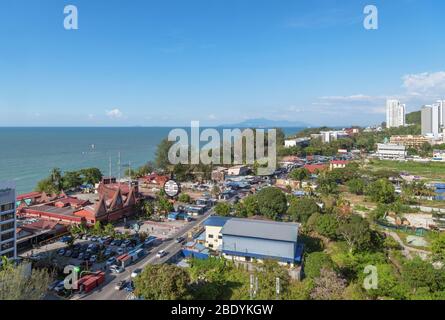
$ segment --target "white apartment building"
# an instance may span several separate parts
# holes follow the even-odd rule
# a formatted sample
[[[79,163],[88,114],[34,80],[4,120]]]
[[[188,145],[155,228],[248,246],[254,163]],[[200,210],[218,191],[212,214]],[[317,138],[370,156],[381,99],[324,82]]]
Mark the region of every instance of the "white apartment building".
[[[375,155],[376,156],[381,159],[392,160],[402,160],[406,158],[407,154],[406,147],[402,145],[389,143],[380,143],[378,144],[377,145],[377,151]]]
[[[16,205],[15,184],[12,182],[0,182],[0,256],[5,256],[8,258],[15,259],[17,258],[16,241]]]
[[[421,124],[422,134],[434,137],[436,139],[438,139],[443,127],[445,127],[445,100],[438,100],[435,104],[423,106],[421,110]]]
[[[406,108],[405,104],[401,104],[399,100],[395,100],[391,99],[392,100],[387,100],[386,107],[386,120],[387,128],[405,126],[406,122],[405,123]]]

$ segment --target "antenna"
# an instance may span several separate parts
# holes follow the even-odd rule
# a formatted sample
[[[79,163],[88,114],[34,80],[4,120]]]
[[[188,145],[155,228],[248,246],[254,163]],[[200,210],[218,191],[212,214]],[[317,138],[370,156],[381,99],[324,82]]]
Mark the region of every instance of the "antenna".
[[[111,182],[112,170],[112,164],[111,155],[109,158],[109,178]]]
[[[120,186],[121,167],[121,155],[119,150],[118,155],[118,182]]]

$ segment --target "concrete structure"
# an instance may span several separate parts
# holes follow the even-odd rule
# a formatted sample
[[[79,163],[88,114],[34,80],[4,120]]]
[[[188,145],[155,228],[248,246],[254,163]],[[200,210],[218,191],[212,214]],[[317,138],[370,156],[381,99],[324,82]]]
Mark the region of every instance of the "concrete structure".
[[[287,148],[294,147],[298,145],[304,145],[310,142],[310,138],[304,137],[305,138],[301,138],[287,139],[285,141],[285,147]]]
[[[220,251],[222,248],[222,237],[221,230],[227,221],[232,218],[228,217],[211,216],[204,222],[205,232],[205,246],[210,249],[217,251]]]
[[[226,175],[228,170],[224,167],[217,167],[213,169],[211,175],[211,179],[214,181],[220,182],[225,180]]]
[[[247,166],[243,165],[236,165],[238,166],[234,166],[228,169],[228,175],[231,176],[236,176],[247,175],[249,171],[249,169]]]
[[[12,182],[1,182],[0,185],[0,256],[5,256],[11,259],[17,259],[17,251],[16,244],[17,240],[16,233],[16,203],[15,184]]]
[[[405,126],[405,120],[406,108],[404,104],[401,104],[399,100],[393,100],[391,99],[386,101],[386,120],[387,128]]]
[[[320,136],[323,143],[329,143],[332,141],[339,140],[337,139],[345,138],[349,136],[347,132],[343,130],[340,130],[336,131],[320,131]]]
[[[381,159],[396,160],[402,160],[406,158],[407,154],[406,147],[402,145],[387,143],[379,143],[381,144],[377,144],[377,151],[375,155]]]
[[[244,219],[232,218],[225,223],[221,231],[222,237],[222,252],[224,257],[236,261],[249,262],[253,260],[261,262],[267,259],[277,260],[281,264],[292,266],[301,263],[303,250],[303,246],[297,243],[298,237],[299,225],[295,223],[289,223],[248,219]]]
[[[424,136],[420,135],[402,135],[400,136],[391,136],[390,139],[390,143],[395,144],[402,145],[408,148],[414,148],[416,149],[421,147],[426,143],[431,143],[431,140]]]

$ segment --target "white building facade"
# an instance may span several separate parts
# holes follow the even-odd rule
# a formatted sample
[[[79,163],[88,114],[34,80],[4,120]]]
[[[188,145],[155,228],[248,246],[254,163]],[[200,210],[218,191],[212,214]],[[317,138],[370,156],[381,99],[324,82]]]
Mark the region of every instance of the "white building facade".
[[[12,182],[0,182],[0,256],[5,256],[11,259],[17,259],[16,238],[16,203],[15,184]]]
[[[381,159],[394,160],[402,160],[406,158],[407,154],[406,147],[402,145],[395,144],[389,143],[381,143],[377,144],[377,151],[375,155],[379,158]]]
[[[401,104],[399,100],[387,100],[386,107],[386,120],[387,128],[405,126],[406,122],[405,123],[406,108],[405,104]]]

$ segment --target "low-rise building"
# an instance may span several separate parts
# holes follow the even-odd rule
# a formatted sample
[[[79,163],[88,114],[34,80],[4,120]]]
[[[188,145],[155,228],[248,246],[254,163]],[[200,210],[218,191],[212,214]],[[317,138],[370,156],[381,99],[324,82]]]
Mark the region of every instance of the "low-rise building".
[[[284,145],[286,148],[295,147],[298,145],[299,145],[303,146],[308,144],[310,140],[310,138],[308,137],[301,137],[303,138],[299,138],[287,139],[285,141],[285,145]]]
[[[222,253],[225,258],[243,262],[249,262],[254,260],[261,262],[267,259],[275,260],[282,264],[292,266],[301,263],[303,251],[303,245],[298,243],[298,237],[299,225],[295,223],[291,223],[233,218],[225,222],[221,230],[222,238]]]
[[[402,145],[406,147],[407,148],[413,148],[417,149],[421,147],[426,143],[431,143],[431,140],[424,136],[420,135],[400,135],[396,136],[391,136],[390,139],[390,143],[395,144]]]
[[[407,154],[406,148],[405,146],[391,143],[380,143],[378,144],[377,145],[377,151],[375,154],[375,156],[381,159],[394,160],[403,160],[406,158]]]
[[[222,248],[222,237],[221,230],[227,221],[232,218],[228,217],[211,216],[204,222],[205,232],[205,245],[206,247],[219,252]]]
[[[332,160],[331,162],[330,160],[329,166],[330,170],[337,169],[345,168],[349,161],[345,160]]]

